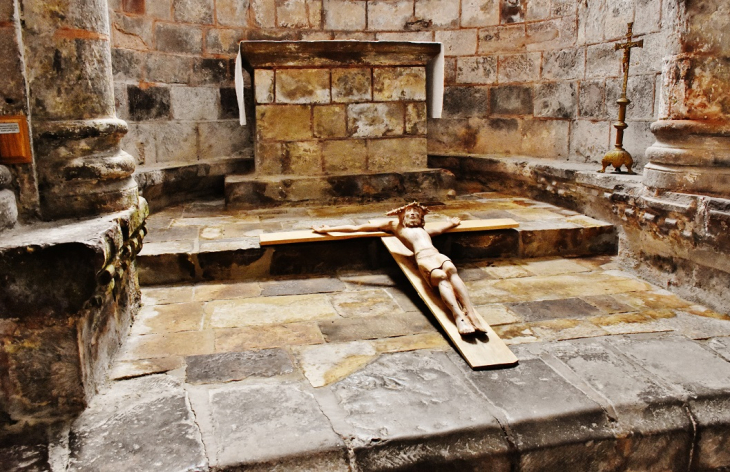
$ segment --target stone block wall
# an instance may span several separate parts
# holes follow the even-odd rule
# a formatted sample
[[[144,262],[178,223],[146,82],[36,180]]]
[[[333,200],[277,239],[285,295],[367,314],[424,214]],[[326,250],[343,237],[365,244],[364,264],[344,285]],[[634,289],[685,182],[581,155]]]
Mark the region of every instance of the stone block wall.
[[[212,1],[118,0],[109,2],[112,37],[112,55],[115,99],[118,117],[128,122],[129,130],[122,143],[123,149],[136,157],[139,169],[184,166],[195,163],[252,154],[250,127],[240,127],[238,120],[238,109],[233,82],[233,47],[240,37],[237,33],[227,40],[230,30],[218,28],[218,17],[222,28],[241,21],[235,14],[246,2],[219,2],[216,17]]]
[[[256,171],[263,175],[293,174],[298,175],[324,175],[350,173],[404,171],[427,168],[426,115],[426,71],[424,66],[406,67],[368,67],[300,69],[291,68],[269,69],[257,69],[254,76],[256,108]]]
[[[624,142],[641,168],[644,151],[654,140],[648,125],[657,118],[659,76],[668,45],[670,11],[676,7],[676,0],[579,1],[575,0],[273,0],[111,0],[116,88],[121,115],[131,122],[125,148],[146,163],[205,159],[252,145],[249,135],[236,134],[231,117],[237,113],[231,86],[231,62],[239,40],[317,40],[340,39],[419,41],[443,41],[446,54],[445,115],[429,124],[428,149],[431,154],[464,153],[519,155],[598,162],[612,144],[620,84],[620,55],[612,47],[626,33],[626,23],[633,20],[636,37],[644,40],[644,49],[633,49],[629,93],[628,128]]]
[[[663,11],[673,0],[627,1],[593,0],[585,2],[559,0],[519,1],[492,2],[491,14],[465,23],[463,1],[460,31],[435,32],[436,39],[443,38],[450,58],[447,62],[447,82],[444,119],[430,123],[429,152],[435,154],[453,154],[464,153],[533,156],[581,162],[599,162],[615,141],[615,129],[610,125],[618,116],[617,100],[621,93],[621,52],[614,52],[614,46],[626,34],[628,22],[634,22],[635,38],[644,39],[644,49],[633,49],[627,95],[631,102],[627,114],[628,129],[624,138],[625,147],[640,167],[645,163],[644,151],[655,141],[649,126],[657,118],[662,58],[667,54],[668,26],[663,23]]]

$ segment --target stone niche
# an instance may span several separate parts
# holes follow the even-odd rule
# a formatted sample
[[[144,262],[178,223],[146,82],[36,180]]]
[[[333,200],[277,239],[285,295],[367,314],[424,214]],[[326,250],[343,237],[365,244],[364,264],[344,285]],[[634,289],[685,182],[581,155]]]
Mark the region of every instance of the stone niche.
[[[419,187],[441,187],[448,178],[439,170],[427,170],[427,64],[440,53],[440,43],[357,41],[243,41],[241,50],[244,66],[252,75],[255,101],[255,177],[228,178],[226,191],[229,202],[258,203],[274,200],[321,200],[329,197],[346,196],[363,197],[374,190],[382,197],[386,186],[395,183],[393,191],[411,193]]]

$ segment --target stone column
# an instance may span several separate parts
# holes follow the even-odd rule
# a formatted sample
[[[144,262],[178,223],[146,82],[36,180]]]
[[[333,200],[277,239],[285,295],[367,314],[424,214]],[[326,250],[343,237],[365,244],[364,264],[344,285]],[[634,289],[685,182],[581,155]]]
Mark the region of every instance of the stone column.
[[[43,219],[91,216],[126,209],[138,203],[137,187],[132,175],[136,166],[133,157],[118,148],[120,140],[127,130],[126,123],[115,116],[107,0],[20,0],[23,43],[28,84],[33,146],[37,166],[41,212]]]
[[[730,33],[730,4],[725,0],[697,0],[690,2],[669,0],[662,18],[674,22],[671,56],[665,58],[662,76],[663,80],[659,121],[653,123],[652,128],[657,140],[646,152],[649,162],[644,169],[644,185],[650,190],[730,197]]]

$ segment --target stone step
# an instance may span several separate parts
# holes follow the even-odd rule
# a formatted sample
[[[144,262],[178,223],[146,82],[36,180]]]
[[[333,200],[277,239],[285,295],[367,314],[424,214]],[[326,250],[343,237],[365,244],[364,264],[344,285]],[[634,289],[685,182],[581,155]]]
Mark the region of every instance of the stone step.
[[[225,196],[227,206],[241,208],[252,207],[259,208],[263,205],[273,206],[286,202],[304,202],[333,203],[344,200],[382,200],[399,196],[414,199],[432,198],[437,195],[442,196],[454,188],[455,182],[452,172],[441,169],[421,169],[412,171],[379,173],[366,173],[320,176],[259,175],[250,174],[242,175],[228,175],[225,180]]]
[[[251,280],[266,276],[332,274],[344,268],[356,269],[386,267],[394,264],[390,255],[378,239],[358,239],[261,247],[257,238],[260,233],[309,228],[313,225],[360,223],[383,216],[387,210],[401,205],[402,201],[343,206],[286,207],[252,210],[233,210],[224,208],[221,201],[206,205],[196,204],[175,207],[153,215],[148,220],[149,235],[137,260],[141,284],[149,285],[218,280]],[[458,263],[494,258],[532,258],[550,256],[575,257],[618,253],[618,235],[614,226],[561,208],[526,199],[486,193],[447,201],[428,203],[433,212],[427,218],[436,219],[457,216],[463,219],[512,218],[520,223],[520,228],[479,233],[453,233],[435,238],[434,244]]]

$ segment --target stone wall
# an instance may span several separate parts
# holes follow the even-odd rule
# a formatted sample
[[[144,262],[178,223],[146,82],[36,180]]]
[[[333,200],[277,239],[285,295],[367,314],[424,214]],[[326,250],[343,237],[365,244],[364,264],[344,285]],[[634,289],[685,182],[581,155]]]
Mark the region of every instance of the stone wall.
[[[112,54],[117,115],[129,123],[129,131],[123,141],[123,148],[136,157],[141,172],[147,168],[174,167],[229,157],[252,154],[250,127],[241,127],[238,122],[238,111],[233,82],[233,54],[241,35],[239,27],[246,23],[249,2],[234,1],[218,2],[217,9],[213,1],[131,0],[109,1],[113,45]],[[247,75],[247,92],[250,92],[250,81]]]
[[[338,39],[443,41],[446,49],[446,87],[444,117],[429,124],[429,153],[482,153],[523,155],[598,162],[613,140],[610,123],[617,113],[615,101],[620,93],[620,55],[612,47],[626,32],[626,23],[633,20],[636,36],[645,40],[644,50],[634,49],[629,87],[629,127],[624,140],[641,168],[644,150],[654,141],[648,125],[657,117],[657,85],[669,35],[668,14],[676,0],[628,0],[618,3],[605,0],[392,0],[316,0],[288,1],[266,0],[111,0],[117,102],[119,115],[131,122],[124,148],[137,156],[140,163],[206,160],[251,148],[251,133],[235,126],[236,105],[232,94],[231,65],[239,40],[278,39],[301,40]]]

